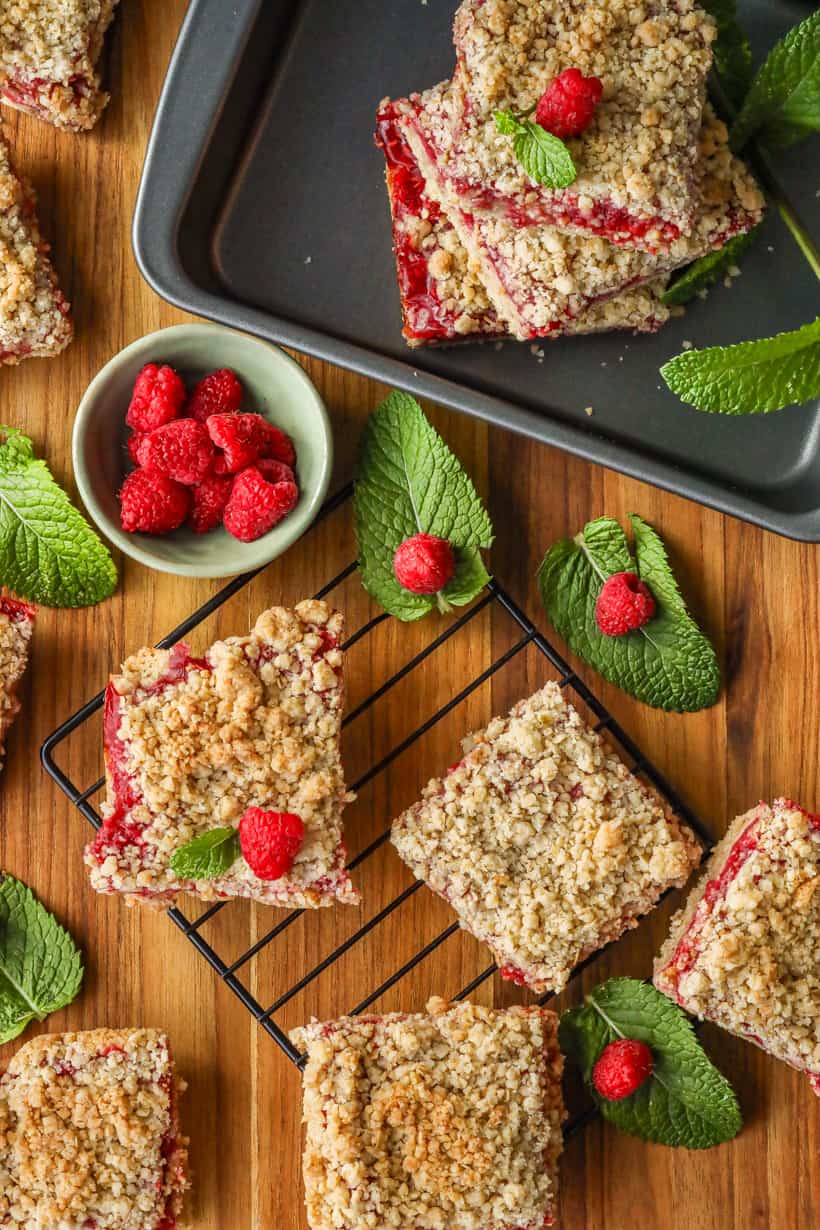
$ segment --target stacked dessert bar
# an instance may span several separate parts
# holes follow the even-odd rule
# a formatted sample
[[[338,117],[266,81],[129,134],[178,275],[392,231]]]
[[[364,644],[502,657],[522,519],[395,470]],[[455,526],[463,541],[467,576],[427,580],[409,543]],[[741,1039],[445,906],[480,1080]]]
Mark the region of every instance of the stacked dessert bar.
[[[582,0],[463,0],[455,17],[456,68],[452,79],[410,97],[381,103],[375,138],[385,157],[405,337],[411,345],[481,337],[531,339],[620,328],[654,332],[670,315],[661,298],[669,274],[758,224],[764,199],[745,165],[730,152],[726,127],[704,99],[715,29],[710,17],[688,0],[656,0],[640,5],[618,0],[601,7]],[[547,188],[532,180],[517,160],[512,138],[497,131],[496,112],[507,109],[526,116],[556,77],[571,67],[602,82],[604,94],[587,129],[567,141],[578,175],[566,189]]]

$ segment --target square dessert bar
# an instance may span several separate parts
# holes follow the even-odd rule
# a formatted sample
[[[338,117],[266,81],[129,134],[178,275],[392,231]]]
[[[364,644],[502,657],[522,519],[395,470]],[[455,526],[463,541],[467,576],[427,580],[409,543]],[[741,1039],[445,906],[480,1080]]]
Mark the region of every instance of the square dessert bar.
[[[808,1075],[814,1092],[820,1095],[820,817],[782,797],[770,805],[763,802],[735,820],[713,853],[700,883],[694,888],[684,909],[672,920],[671,932],[655,964],[654,985],[692,1014],[708,1020],[744,1038]]]
[[[658,795],[635,777],[567,702],[556,683],[550,683],[464,742],[465,757],[442,779],[429,782],[420,801],[394,821],[391,841],[412,871],[456,910],[462,927],[491,948],[504,976],[540,992],[561,990],[578,962],[635,925],[668,888],[682,886],[699,860],[701,850],[693,834],[676,819]]]
[[[452,114],[440,117],[435,129],[440,158],[467,211],[505,216],[521,225],[544,223],[568,231],[599,234],[612,242],[658,250],[693,228],[697,204],[695,169],[698,133],[715,30],[712,19],[690,0],[653,0],[640,4],[625,0],[590,5],[587,0],[463,0],[454,21],[462,97]],[[567,189],[548,189],[532,181],[515,158],[511,138],[498,135],[493,113],[501,108],[527,113],[555,77],[570,67],[602,80],[604,95],[590,126],[578,137],[567,140],[579,174]]]
[[[306,1047],[303,1118],[307,1128],[304,1167],[308,1223],[312,1230],[535,1230],[554,1224],[557,1200],[557,1164],[562,1145],[562,1057],[557,1045],[557,1017],[546,1009],[518,1007],[500,1010],[434,999],[427,1006],[427,1014],[349,1017],[327,1023],[314,1022],[290,1035],[296,1044]]]
[[[176,1230],[187,1180],[187,1140],[181,1135],[177,1111],[179,1097],[186,1086],[176,1075],[166,1035],[151,1029],[98,1030],[41,1036],[20,1047],[0,1080],[0,1224],[33,1230]]]
[[[110,96],[101,90],[97,65],[106,31],[112,19],[117,0],[3,0],[0,4],[0,99],[18,109],[30,113],[58,127],[78,131],[94,127]]]
[[[30,356],[49,356],[59,353],[70,343],[73,333],[68,304],[60,291],[55,272],[47,256],[48,246],[42,239],[35,211],[35,195],[29,184],[18,177],[11,163],[7,146],[0,135],[0,285],[0,363],[13,365]]]
[[[470,339],[498,339],[510,336],[492,303],[474,264],[444,211],[426,194],[424,180],[399,125],[397,104],[388,101],[379,113],[376,140],[387,161],[386,180],[393,225],[393,243],[400,293],[404,336],[410,346],[454,342]],[[642,333],[658,330],[670,315],[661,298],[666,283],[662,279],[590,307],[573,320],[555,321],[554,328],[543,335],[581,334],[616,329],[631,329]]]
[[[261,614],[250,635],[217,642],[199,659],[183,643],[168,651],[145,648],[130,658],[108,685],[103,713],[107,790],[101,830],[85,851],[93,888],[104,893],[122,893],[130,900],[166,907],[184,890],[206,900],[243,897],[274,905],[304,908],[359,901],[345,868],[341,810],[351,797],[346,791],[339,749],[343,696],[342,616],[323,602],[308,599],[291,610],[275,607]],[[298,814],[305,829],[304,841],[289,872],[275,880],[259,879],[241,856],[222,874],[213,879],[181,880],[169,864],[175,850],[213,829],[237,826],[247,807]]]
[[[20,704],[17,694],[17,689],[27,667],[30,643],[33,632],[37,609],[26,603],[0,595],[0,768],[3,764],[5,735],[20,710]]]

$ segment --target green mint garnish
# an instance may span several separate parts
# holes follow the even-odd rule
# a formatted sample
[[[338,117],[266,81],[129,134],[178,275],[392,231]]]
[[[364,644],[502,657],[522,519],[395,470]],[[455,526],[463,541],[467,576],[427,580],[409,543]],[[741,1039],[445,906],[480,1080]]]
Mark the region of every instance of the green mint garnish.
[[[16,429],[0,426],[0,571],[3,583],[24,598],[52,607],[74,607],[95,604],[110,596],[117,586],[117,571],[108,550],[85,519],[54,480],[44,462],[35,458],[31,440]]]
[[[538,573],[542,598],[549,620],[574,651],[612,683],[651,706],[679,712],[700,710],[715,703],[720,689],[720,672],[714,650],[688,613],[659,535],[636,514],[629,514],[636,549],[634,560],[624,531],[615,519],[604,517],[591,521],[575,539],[561,539],[549,549]],[[595,606],[599,592],[608,576],[624,571],[636,573],[650,588],[656,603],[656,613],[643,627],[620,636],[610,637],[600,632],[595,619]]]
[[[770,412],[820,396],[820,318],[794,331],[782,333],[770,338],[683,352],[666,363],[660,370],[667,386],[685,402],[707,412],[738,415]]]
[[[739,258],[755,239],[761,223],[748,232],[732,237],[722,248],[711,251],[688,267],[667,289],[662,296],[662,301],[668,306],[681,305],[690,301],[699,291],[712,285],[731,267],[736,264]]]
[[[718,34],[712,46],[715,69],[730,100],[736,106],[741,106],[752,79],[752,56],[750,44],[737,19],[735,0],[704,0],[703,7],[715,18]]]
[[[697,1149],[709,1148],[734,1138],[743,1126],[737,1099],[729,1083],[707,1058],[686,1015],[672,1002],[648,983],[625,977],[610,979],[586,996],[584,1006],[568,1010],[561,1016],[558,1041],[564,1054],[577,1063],[603,1117],[627,1133],[661,1144]],[[592,1070],[605,1046],[622,1037],[644,1042],[652,1051],[655,1071],[636,1092],[617,1102],[602,1098],[592,1086]]]
[[[7,874],[0,884],[0,1043],[6,1043],[19,1035],[32,1020],[42,1021],[51,1013],[69,1005],[78,994],[83,976],[81,954],[70,935],[38,901],[23,883]]]
[[[361,577],[365,589],[387,612],[406,622],[420,618],[436,606],[443,611],[469,603],[485,587],[489,579],[479,551],[492,545],[493,531],[489,516],[461,464],[435,431],[412,396],[393,391],[369,418],[361,442],[354,487],[354,511]],[[393,556],[401,542],[421,531],[447,540],[453,548],[456,562],[455,575],[439,595],[418,595],[401,588],[393,572]]]
[[[241,853],[237,830],[231,826],[208,831],[175,850],[170,859],[170,868],[182,879],[198,880],[215,878],[228,870]]]
[[[577,171],[568,147],[558,138],[529,118],[516,116],[510,109],[493,113],[497,129],[500,134],[513,136],[513,146],[515,157],[532,180],[537,183],[553,189],[563,188],[574,182],[577,176]]]
[[[786,34],[774,47],[755,76],[731,131],[731,145],[734,150],[740,151],[753,136],[769,148],[785,148],[815,132],[820,131],[820,8]]]

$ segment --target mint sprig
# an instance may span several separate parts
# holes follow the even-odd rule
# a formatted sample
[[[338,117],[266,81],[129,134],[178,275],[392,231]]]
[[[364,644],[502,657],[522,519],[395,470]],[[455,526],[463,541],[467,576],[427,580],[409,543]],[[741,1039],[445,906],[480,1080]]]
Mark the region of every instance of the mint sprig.
[[[534,182],[553,189],[565,188],[577,178],[577,172],[571,153],[563,141],[526,116],[517,116],[511,109],[494,112],[497,130],[500,134],[513,136],[513,148],[516,159]]]
[[[81,954],[70,935],[38,901],[23,883],[8,874],[0,883],[0,1043],[6,1043],[19,1035],[32,1020],[43,1020],[51,1013],[68,1005],[78,994],[83,976]]]
[[[492,545],[493,529],[488,515],[463,467],[425,417],[418,403],[409,395],[393,391],[368,419],[361,443],[354,486],[354,511],[361,577],[365,590],[387,611],[405,622],[421,618],[437,605],[442,612],[468,603],[485,587],[489,579],[479,551]],[[413,594],[400,586],[393,572],[393,557],[400,543],[421,531],[447,540],[453,548],[456,564],[454,577],[438,595]]]
[[[734,1138],[742,1128],[742,1118],[734,1090],[705,1054],[686,1015],[673,1003],[649,984],[624,976],[606,981],[585,997],[584,1005],[564,1012],[559,1023],[559,1044],[564,1054],[578,1065],[603,1118],[627,1133],[664,1145],[703,1150]],[[644,1042],[653,1052],[654,1072],[634,1094],[615,1102],[599,1096],[592,1083],[592,1070],[605,1046],[623,1037]]]
[[[625,533],[617,521],[606,516],[592,521],[573,539],[558,540],[547,553],[538,573],[542,601],[551,623],[574,651],[612,683],[651,706],[679,712],[700,710],[715,703],[720,689],[720,673],[714,649],[688,613],[659,535],[636,514],[629,514],[636,549],[634,560]],[[641,628],[613,638],[600,632],[595,619],[595,604],[606,578],[622,571],[634,572],[649,586],[656,603],[656,614]]]
[[[693,263],[673,282],[662,295],[662,302],[668,306],[682,305],[690,301],[699,291],[712,285],[731,267],[736,264],[743,252],[749,247],[756,237],[761,223],[748,232],[734,236],[722,248],[711,251]]]
[[[820,9],[816,11],[789,31],[773,48],[754,78],[731,130],[731,146],[739,152],[753,136],[768,148],[786,148],[814,132],[820,131]]]
[[[170,869],[182,879],[199,880],[215,878],[227,871],[240,855],[241,851],[237,830],[230,826],[208,831],[175,850],[169,861]]]
[[[724,347],[720,346],[681,353],[666,363],[659,371],[668,387],[686,403],[706,412],[738,415],[770,412],[820,396],[820,318],[796,330],[771,337]]]
[[[117,586],[117,572],[109,551],[53,478],[44,462],[35,458],[31,440],[14,428],[0,426],[0,580],[20,596],[46,606],[75,607],[98,603],[112,594]]]
[[[738,21],[735,0],[704,0],[703,7],[714,17],[717,28],[717,37],[712,46],[715,69],[730,100],[736,107],[742,103],[753,77],[751,48],[748,39]]]

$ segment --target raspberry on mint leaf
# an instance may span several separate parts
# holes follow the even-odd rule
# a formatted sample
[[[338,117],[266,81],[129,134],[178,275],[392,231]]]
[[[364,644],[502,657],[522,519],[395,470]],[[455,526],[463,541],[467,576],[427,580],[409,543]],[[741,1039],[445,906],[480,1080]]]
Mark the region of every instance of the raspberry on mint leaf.
[[[620,636],[643,627],[656,613],[656,604],[649,587],[632,572],[623,571],[612,575],[603,584],[595,606],[595,618],[599,630],[606,636]]]
[[[620,1039],[607,1044],[594,1067],[592,1077],[595,1088],[600,1095],[610,1101],[618,1101],[633,1094],[651,1076],[654,1065],[651,1049],[644,1043],[633,1039]]]
[[[580,135],[590,124],[602,96],[603,88],[602,82],[597,77],[584,77],[578,68],[568,68],[554,78],[539,100],[535,112],[536,123],[555,136],[562,139]]]
[[[241,818],[238,831],[242,854],[254,874],[264,880],[276,880],[289,872],[304,841],[304,824],[297,814],[263,810],[257,807],[248,807]]]
[[[455,559],[452,547],[445,539],[424,533],[418,533],[404,540],[396,550],[393,562],[394,573],[400,585],[412,593],[426,595],[435,594],[444,589],[453,576],[455,569]]]
[[[185,386],[180,376],[169,366],[150,363],[142,368],[135,381],[131,399],[126,416],[126,424],[138,433],[149,432],[178,417],[186,396]]]

